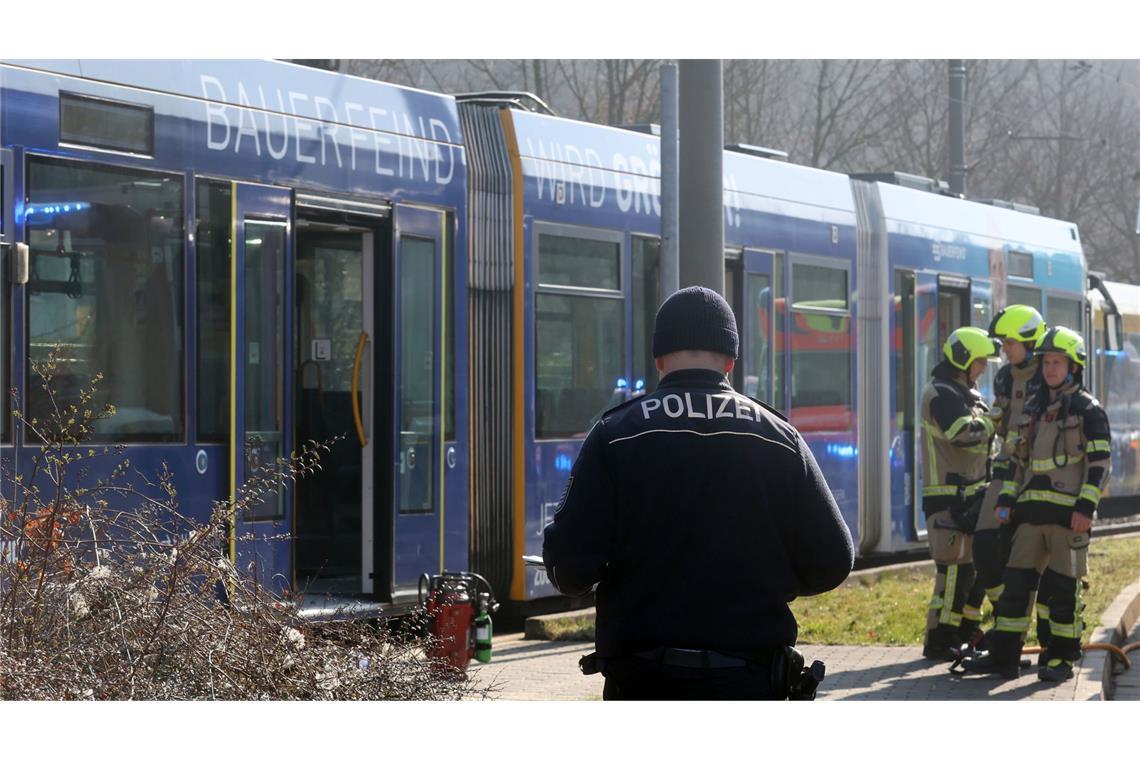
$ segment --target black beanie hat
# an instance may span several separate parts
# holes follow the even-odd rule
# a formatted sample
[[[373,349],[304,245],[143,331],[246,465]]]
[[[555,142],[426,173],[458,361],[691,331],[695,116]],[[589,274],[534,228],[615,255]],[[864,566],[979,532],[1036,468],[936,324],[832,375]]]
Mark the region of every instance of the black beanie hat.
[[[661,306],[656,315],[653,337],[653,354],[655,358],[680,350],[705,350],[727,355],[735,359],[738,351],[738,336],[734,314],[725,299],[717,292],[699,285],[675,291]]]

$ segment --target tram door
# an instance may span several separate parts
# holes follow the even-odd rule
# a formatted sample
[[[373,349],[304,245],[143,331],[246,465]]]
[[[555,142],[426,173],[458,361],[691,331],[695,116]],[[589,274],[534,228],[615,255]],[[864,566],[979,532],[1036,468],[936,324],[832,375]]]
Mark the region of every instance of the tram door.
[[[914,410],[914,472],[909,480],[913,485],[913,527],[916,538],[923,539],[926,534],[925,519],[922,509],[922,486],[927,477],[923,468],[926,463],[926,437],[922,429],[921,401],[923,390],[930,380],[932,371],[942,358],[942,347],[949,334],[959,327],[970,324],[970,283],[968,279],[919,271],[915,276],[914,333],[915,337]]]
[[[297,587],[311,594],[369,594],[374,592],[375,508],[374,460],[376,380],[385,370],[376,348],[374,281],[374,246],[376,234],[372,228],[298,220],[295,266],[296,390],[295,428],[298,445],[338,439],[321,457],[321,470],[296,482],[294,563]]]
[[[279,591],[288,580],[289,544],[272,538],[288,531],[291,521],[291,502],[288,485],[257,486],[278,458],[287,456],[292,446],[289,423],[291,418],[289,358],[290,330],[287,313],[291,239],[291,190],[233,182],[232,195],[234,205],[231,266],[232,291],[231,310],[231,394],[230,467],[231,496],[240,495],[250,487],[263,493],[237,514],[231,530],[230,556],[243,574],[251,570],[260,583]]]
[[[455,407],[446,381],[448,356],[447,282],[453,275],[446,269],[446,216],[439,211],[401,206],[396,209],[396,241],[394,279],[394,374],[393,399],[394,413],[392,477],[393,598],[397,600],[414,594],[421,573],[444,570],[443,543],[446,527],[443,486],[448,482],[447,473],[456,468],[457,454],[455,441],[445,442],[446,429],[455,423],[449,410]]]

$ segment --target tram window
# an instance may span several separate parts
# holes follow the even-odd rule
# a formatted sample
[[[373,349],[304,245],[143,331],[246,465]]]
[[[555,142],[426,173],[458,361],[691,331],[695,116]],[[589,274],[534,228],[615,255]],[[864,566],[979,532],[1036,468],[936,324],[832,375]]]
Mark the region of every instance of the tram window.
[[[197,401],[197,440],[202,443],[226,443],[229,433],[230,346],[231,232],[231,188],[228,182],[198,181],[196,188],[196,239]]]
[[[54,349],[59,364],[54,385],[57,404],[78,403],[79,395],[101,374],[93,401],[97,408],[108,402],[116,407],[117,414],[96,424],[94,438],[103,441],[178,441],[184,435],[183,382],[183,185],[181,177],[60,160],[33,158],[28,163],[27,232],[31,253],[31,278],[27,288],[27,357],[33,362],[45,360]],[[45,418],[52,404],[38,381],[27,384],[27,415]]]
[[[624,388],[619,388],[617,380],[624,374],[624,327],[622,315],[623,300],[613,298],[539,293],[536,297],[535,429],[537,438],[566,438],[583,436],[605,410],[624,400]]]
[[[791,405],[793,410],[802,412],[809,408],[823,415],[816,422],[827,423],[827,428],[815,427],[816,430],[828,429],[847,430],[849,421],[843,418],[841,414],[850,411],[851,388],[850,317],[793,311],[791,335]]]
[[[1070,298],[1055,296],[1048,296],[1047,301],[1047,309],[1046,320],[1049,326],[1063,326],[1074,330],[1083,335],[1084,329],[1082,315],[1082,301]]]
[[[896,379],[895,422],[897,429],[914,431],[914,407],[915,307],[915,272],[897,270],[896,275],[894,310],[895,327],[892,331],[892,340],[891,353],[894,358]]]
[[[1008,274],[1012,276],[1024,277],[1029,279],[1033,279],[1033,256],[1029,253],[1013,251],[1008,251],[1007,256],[1007,260]]]
[[[657,309],[661,302],[660,254],[661,250],[660,240],[634,237],[632,251],[633,367],[633,393],[652,392],[656,388],[658,376],[652,351],[652,334]],[[636,387],[639,381],[643,383],[641,388]]]
[[[150,107],[87,97],[71,93],[61,93],[59,101],[60,106],[60,142],[145,155],[154,155],[154,110]]]
[[[794,263],[792,289],[794,302],[789,327],[791,358],[791,394],[792,422],[802,430],[822,431],[829,430],[845,431],[850,429],[851,384],[850,318],[846,313],[836,314],[821,313],[817,310],[845,311],[847,306],[847,270]],[[801,311],[806,306],[811,311]]]
[[[986,330],[992,320],[993,314],[989,284],[982,281],[975,281],[971,292],[972,306],[972,326]],[[998,361],[990,361],[985,363],[985,368],[982,375],[977,378],[976,385],[986,402],[992,404],[994,400],[994,380],[1000,365]]]
[[[1015,305],[1019,304],[1032,306],[1040,312],[1042,309],[1042,302],[1041,291],[1037,288],[1008,284],[1006,290],[1006,301],[1007,305]]]
[[[437,273],[434,240],[403,236],[401,241],[399,337],[400,377],[399,393],[400,403],[400,452],[414,452],[415,459],[403,460],[412,463],[416,460],[431,462],[432,438],[438,424],[434,382],[437,363],[433,349],[434,341],[436,300],[432,295]],[[431,512],[435,503],[431,467],[418,467],[407,465],[407,479],[399,488],[399,513]]]
[[[568,286],[616,290],[620,289],[620,244],[615,242],[540,233],[538,240],[539,283],[543,285]]]
[[[843,269],[795,263],[792,267],[792,282],[793,308],[816,308],[846,310],[848,305],[847,282],[847,271]]]
[[[444,439],[448,441],[456,440],[455,415],[456,402],[455,397],[455,314],[456,310],[455,295],[455,262],[454,235],[450,235],[445,253],[447,274],[445,298],[446,308],[446,340],[445,351],[446,361],[444,419]],[[450,216],[448,222],[448,229],[456,229]]]

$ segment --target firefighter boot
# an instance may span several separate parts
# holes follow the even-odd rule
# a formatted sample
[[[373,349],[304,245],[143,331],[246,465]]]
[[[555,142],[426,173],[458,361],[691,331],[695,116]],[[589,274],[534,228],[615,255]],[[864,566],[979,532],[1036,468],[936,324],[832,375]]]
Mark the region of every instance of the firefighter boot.
[[[992,673],[1004,679],[1018,678],[1020,674],[1020,641],[1017,635],[991,630],[986,636],[990,649],[963,660],[962,667],[965,673],[986,674]]]
[[[939,624],[936,628],[927,630],[923,650],[923,657],[927,659],[941,660],[950,662],[959,659],[958,651],[959,639],[957,627],[944,624]]]
[[[1049,660],[1046,664],[1040,667],[1038,671],[1038,679],[1042,681],[1055,682],[1063,682],[1073,677],[1073,666],[1069,661],[1058,658],[1054,658]]]
[[[958,629],[958,635],[960,643],[960,650],[964,656],[972,656],[982,649],[983,632],[980,627],[980,621],[972,620],[964,618]]]

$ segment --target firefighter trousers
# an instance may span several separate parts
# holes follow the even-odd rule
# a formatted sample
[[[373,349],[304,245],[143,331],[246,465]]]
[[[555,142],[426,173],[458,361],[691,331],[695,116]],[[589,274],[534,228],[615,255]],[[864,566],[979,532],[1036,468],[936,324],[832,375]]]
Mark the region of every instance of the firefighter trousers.
[[[1089,533],[1077,533],[1064,526],[1020,524],[1015,531],[1007,567],[1003,577],[1003,589],[995,609],[995,628],[986,636],[996,659],[1011,660],[1019,656],[1021,642],[1029,629],[1031,614],[1031,594],[1037,590],[1036,610],[1038,639],[1044,650],[1043,662],[1060,659],[1071,663],[1080,657],[1080,640],[1083,628],[1082,620],[1081,579],[1087,572]]]
[[[969,591],[973,585],[975,575],[972,551],[972,536],[960,531],[947,512],[941,512],[927,518],[927,533],[928,547],[936,567],[936,574],[933,595],[929,604],[926,626],[926,645],[940,647],[955,647],[970,636],[969,623],[963,613]]]
[[[1013,529],[997,522],[993,512],[1004,481],[995,479],[988,485],[979,513],[978,521],[973,536],[973,559],[976,571],[975,581],[968,593],[963,613],[965,623],[972,622],[975,629],[980,622],[982,617],[981,611],[984,600],[988,599],[995,606],[1001,590],[1002,576],[1009,554]]]

